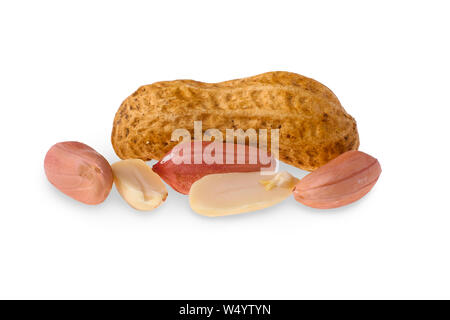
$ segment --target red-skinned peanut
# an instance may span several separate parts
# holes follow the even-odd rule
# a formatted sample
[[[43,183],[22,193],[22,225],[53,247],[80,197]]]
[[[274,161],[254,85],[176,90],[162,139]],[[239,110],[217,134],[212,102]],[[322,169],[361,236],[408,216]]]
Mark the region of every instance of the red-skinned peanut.
[[[381,173],[381,167],[377,159],[365,153],[358,151],[349,151],[334,159],[302,179],[296,186],[294,190],[294,196],[296,200],[310,207],[324,209],[340,207],[351,203],[360,199],[370,191],[377,181]]]
[[[276,161],[274,157],[252,146],[228,143],[210,142],[197,142],[192,141],[180,143],[176,146],[157,163],[153,167],[153,171],[157,173],[164,181],[177,191],[183,194],[188,194],[192,184],[206,175],[213,174],[237,172],[253,172],[263,170],[274,171],[276,166]]]
[[[105,158],[89,146],[79,142],[70,141],[58,143],[51,147],[47,153],[44,162],[44,167],[46,175],[50,183],[54,185],[57,189],[76,200],[86,204],[98,204],[104,201],[110,192],[113,182],[113,176],[111,167]]]

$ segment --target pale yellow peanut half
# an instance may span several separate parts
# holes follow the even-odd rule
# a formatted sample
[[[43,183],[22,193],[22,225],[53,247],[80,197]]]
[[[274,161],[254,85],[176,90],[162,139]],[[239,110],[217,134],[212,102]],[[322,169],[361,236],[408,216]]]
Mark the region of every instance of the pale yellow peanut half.
[[[249,172],[247,173],[236,173],[214,174],[208,175],[204,177],[192,184],[189,195],[190,206],[196,212],[202,215],[214,217],[243,213],[266,208],[276,204],[284,200],[291,195],[295,185],[299,180],[286,172],[282,172],[270,175],[263,174],[260,172]]]
[[[167,191],[165,186],[161,179],[143,160],[137,159],[131,159],[127,160],[122,160],[111,165],[113,172],[115,185],[120,194],[130,206],[138,210],[147,211],[154,209],[164,202],[167,196]]]

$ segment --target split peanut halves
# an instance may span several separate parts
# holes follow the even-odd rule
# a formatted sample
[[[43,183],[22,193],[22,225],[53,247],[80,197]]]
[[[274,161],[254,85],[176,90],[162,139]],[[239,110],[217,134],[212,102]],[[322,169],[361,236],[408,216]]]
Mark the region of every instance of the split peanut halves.
[[[120,194],[130,206],[138,210],[145,211],[151,210],[159,206],[166,198],[168,193],[161,179],[144,161],[137,159],[130,159],[117,162],[111,165],[113,172],[115,185]]]
[[[214,174],[208,175],[193,183],[190,190],[189,197],[190,205],[193,210],[199,214],[212,217],[236,214],[248,212],[266,208],[274,205],[284,200],[290,196],[295,185],[299,180],[286,172],[282,172],[275,174],[267,175],[260,172],[250,172],[246,173],[236,173]]]

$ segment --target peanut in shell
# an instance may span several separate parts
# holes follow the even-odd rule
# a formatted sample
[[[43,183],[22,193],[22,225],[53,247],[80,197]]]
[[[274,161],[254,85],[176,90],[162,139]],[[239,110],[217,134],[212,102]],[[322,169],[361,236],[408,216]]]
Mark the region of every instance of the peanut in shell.
[[[359,149],[359,138],[355,120],[346,112],[333,92],[317,81],[294,73],[280,71],[261,74],[252,77],[216,83],[207,83],[189,80],[162,81],[141,87],[124,101],[117,112],[114,120],[111,141],[116,154],[122,159],[138,158],[147,161],[152,159],[159,160],[179,142],[171,140],[172,132],[179,128],[186,128],[194,138],[194,121],[202,121],[202,130],[217,129],[226,137],[225,129],[268,129],[268,148],[270,152],[270,133],[272,129],[279,129],[279,160],[304,170],[313,171],[346,151]]]

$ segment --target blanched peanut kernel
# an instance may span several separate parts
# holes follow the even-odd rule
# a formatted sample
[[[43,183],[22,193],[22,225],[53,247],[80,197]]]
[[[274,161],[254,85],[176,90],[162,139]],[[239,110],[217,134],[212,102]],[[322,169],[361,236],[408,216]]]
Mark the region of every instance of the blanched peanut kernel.
[[[197,181],[193,184],[190,190],[189,197],[191,208],[196,212],[202,215],[209,216],[222,216],[243,213],[257,210],[269,207],[278,203],[290,196],[295,185],[299,180],[286,172],[270,175],[264,175],[259,172],[251,172],[247,173],[236,173],[216,174],[208,175]]]
[[[270,179],[266,180],[261,180],[259,181],[264,187],[266,191],[270,191],[271,190],[275,187],[281,187],[290,188],[292,183],[293,183],[292,179],[295,178],[285,171],[284,171],[277,174]]]
[[[167,198],[167,191],[161,179],[143,160],[135,159],[130,159],[117,162],[111,166],[114,174],[114,182],[118,191],[128,204],[137,210],[148,211],[157,207]]]

